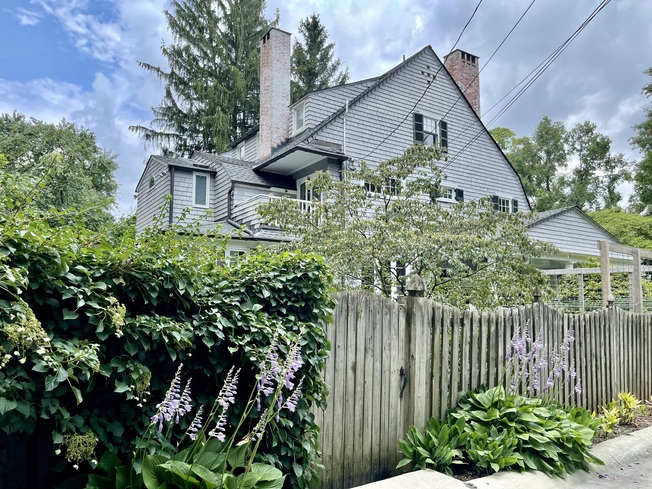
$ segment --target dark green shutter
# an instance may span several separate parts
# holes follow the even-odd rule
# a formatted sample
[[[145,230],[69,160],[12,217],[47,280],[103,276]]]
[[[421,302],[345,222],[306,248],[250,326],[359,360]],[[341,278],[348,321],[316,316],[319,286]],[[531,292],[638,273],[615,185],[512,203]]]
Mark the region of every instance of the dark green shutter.
[[[458,202],[464,202],[464,191],[461,189],[456,188],[454,191],[455,195],[455,200]]]
[[[494,210],[498,211],[500,208],[499,198],[497,195],[493,195],[492,197],[491,195],[491,201],[493,205]]]
[[[447,122],[443,120],[439,122],[440,130],[440,140],[441,148],[445,149],[446,151],[448,148],[448,129]]]
[[[512,199],[512,212],[514,213],[518,212],[518,201],[516,199]]]
[[[414,144],[423,144],[424,140],[423,125],[423,115],[416,113],[413,114],[414,138]]]

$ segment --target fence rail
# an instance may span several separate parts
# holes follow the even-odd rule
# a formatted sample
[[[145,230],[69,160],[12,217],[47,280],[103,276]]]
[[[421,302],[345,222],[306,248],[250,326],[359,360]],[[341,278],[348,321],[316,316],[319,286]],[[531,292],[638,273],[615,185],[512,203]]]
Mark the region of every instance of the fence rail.
[[[648,398],[652,392],[652,314],[631,314],[616,307],[582,314],[567,314],[542,304],[488,311],[463,311],[420,298],[408,298],[404,305],[364,292],[338,293],[334,324],[327,328],[332,350],[324,373],[331,390],[326,412],[316,412],[316,421],[321,426],[320,445],[325,468],[320,487],[336,489],[353,487],[393,475],[399,458],[398,439],[404,436],[409,425],[423,426],[431,416],[440,417],[456,402],[458,393],[484,385],[489,387],[503,381],[506,355],[516,328],[528,328],[534,338],[541,337],[548,351],[560,344],[569,330],[574,330],[575,338],[570,353],[583,387],[579,395],[566,386],[557,393],[559,401],[595,409],[626,389],[640,398]]]

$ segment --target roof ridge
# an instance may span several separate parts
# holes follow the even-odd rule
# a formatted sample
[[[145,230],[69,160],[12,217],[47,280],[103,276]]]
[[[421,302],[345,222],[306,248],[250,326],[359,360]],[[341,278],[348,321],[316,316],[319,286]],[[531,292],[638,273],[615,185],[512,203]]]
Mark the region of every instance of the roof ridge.
[[[315,135],[319,131],[342,114],[346,109],[348,104],[349,109],[355,105],[367,95],[393,76],[396,73],[406,66],[423,53],[429,49],[434,52],[434,51],[430,45],[428,45],[378,77],[377,81],[370,86],[328,117],[323,120],[316,126],[309,131],[302,137],[300,141],[304,141]]]

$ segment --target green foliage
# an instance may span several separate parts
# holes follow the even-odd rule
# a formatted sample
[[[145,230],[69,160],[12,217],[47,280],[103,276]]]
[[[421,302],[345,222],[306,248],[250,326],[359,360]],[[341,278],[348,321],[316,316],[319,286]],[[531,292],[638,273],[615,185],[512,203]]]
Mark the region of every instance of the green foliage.
[[[620,415],[620,410],[615,402],[611,402],[604,406],[601,407],[601,415],[597,418],[601,421],[600,428],[600,434],[608,434],[613,432],[614,428],[619,424],[621,420]]]
[[[617,238],[626,245],[645,249],[652,250],[652,216],[645,216],[634,213],[626,212],[618,208],[611,208],[589,213],[590,216]]]
[[[514,132],[506,128],[495,128],[491,132],[520,176],[527,194],[534,202],[534,210],[544,211],[560,207],[572,205],[587,209],[610,208],[616,207],[623,197],[617,190],[619,184],[630,179],[629,163],[622,154],[611,154],[611,140],[606,136],[598,132],[595,124],[589,121],[577,124],[569,131],[562,122],[555,122],[545,115],[537,126],[532,136],[517,137]],[[568,171],[569,164],[573,159],[580,163]]]
[[[593,302],[601,305],[602,297],[601,278],[599,274],[586,274],[583,279],[584,289],[584,296],[587,303]],[[628,273],[612,273],[610,278],[611,290],[617,304],[621,298],[628,301],[630,293]],[[563,278],[559,286],[558,295],[559,299],[564,300],[577,298],[579,294],[578,278],[575,276],[568,275]],[[652,300],[652,281],[642,277],[643,301],[648,301]],[[587,261],[576,264],[575,268],[599,268],[599,263],[598,259],[588,259]]]
[[[454,425],[456,436],[453,442],[447,442],[446,437],[440,445],[455,450],[455,463],[468,463],[485,472],[495,472],[507,468],[537,470],[550,474],[561,476],[579,469],[589,470],[589,463],[603,463],[588,452],[600,424],[588,411],[577,407],[565,409],[559,405],[539,398],[530,398],[517,394],[507,395],[503,387],[499,386],[487,390],[481,389],[475,392],[468,392],[459,398],[457,406],[448,412],[445,421],[430,420],[423,433],[412,426],[407,442],[402,442],[401,451],[407,456],[400,464],[412,463],[426,465],[434,446],[432,440],[446,427],[451,430]],[[447,458],[442,456],[438,469],[451,473]]]
[[[84,212],[69,212],[59,217],[65,222],[70,223],[74,220],[80,220],[88,227],[98,230],[112,221],[110,211],[114,208],[117,185],[115,177],[117,166],[114,155],[100,148],[93,133],[64,120],[58,124],[49,124],[32,118],[28,120],[23,114],[16,113],[0,115],[0,153],[4,153],[4,158],[0,159],[0,176],[3,192],[20,197],[21,208],[27,206],[42,212],[71,209]]]
[[[634,174],[634,193],[630,201],[633,212],[646,212],[649,216],[652,206],[652,105],[644,109],[645,115],[645,120],[633,127],[638,132],[631,140],[632,145],[640,150],[643,155],[643,157],[636,167]],[[652,96],[652,82],[647,84],[643,87],[642,91],[648,98]],[[652,67],[644,71],[648,75],[652,77]]]
[[[631,424],[637,416],[641,414],[644,407],[641,403],[635,396],[628,392],[620,392],[618,395],[618,400],[617,404],[622,423],[625,424]]]
[[[152,108],[154,118],[150,127],[135,126],[129,127],[147,142],[163,150],[181,155],[190,153],[194,149],[213,153],[223,151],[228,144],[242,135],[257,124],[259,109],[258,97],[259,83],[259,41],[263,34],[272,24],[264,16],[265,0],[174,0],[165,14],[173,40],[172,44],[162,46],[162,54],[166,59],[169,70],[141,61],[139,65],[159,78],[165,85],[163,98],[160,105]]]
[[[345,171],[341,180],[335,181],[326,173],[320,174],[308,184],[323,199],[311,202],[311,212],[303,212],[293,199],[276,199],[258,208],[264,220],[276,223],[289,234],[300,238],[283,246],[304,249],[324,256],[344,287],[374,289],[389,298],[395,290],[398,295],[405,295],[405,266],[425,280],[427,297],[464,308],[469,301],[478,308],[526,302],[536,284],[544,284],[544,279],[532,263],[534,258],[553,251],[548,246],[531,241],[524,224],[525,214],[495,212],[485,200],[443,206],[438,200],[441,173],[436,162],[442,157],[440,150],[422,145],[409,148],[403,155],[371,168],[363,163],[359,169]]]
[[[94,433],[99,449],[125,454],[133,450],[133,440],[148,424],[154,408],[143,404],[147,397],[159,398],[174,372],[174,364],[182,360],[193,379],[194,398],[201,404],[211,404],[231,364],[242,368],[241,380],[245,392],[254,385],[262,353],[276,336],[281,353],[299,336],[305,365],[297,376],[304,376],[303,394],[294,413],[283,411],[279,421],[264,439],[259,453],[289,476],[293,487],[307,487],[315,469],[317,427],[310,407],[324,407],[327,391],[322,376],[328,345],[322,324],[329,319],[333,303],[328,294],[331,280],[324,264],[313,256],[299,253],[273,254],[263,252],[245,257],[229,268],[215,267],[224,255],[224,244],[211,238],[153,230],[136,239],[127,232],[113,243],[104,236],[76,226],[50,226],[56,215],[44,219],[17,206],[15,214],[0,213],[0,428],[5,433],[0,450],[27,437],[51,436],[51,445],[36,463],[43,468],[61,466],[61,458],[54,453],[68,435]],[[247,399],[238,398],[231,414],[235,417],[242,413]],[[253,423],[261,413],[252,413]]]
[[[412,463],[416,469],[425,469],[429,468],[452,475],[451,464],[462,464],[460,447],[465,447],[469,434],[465,432],[463,418],[451,425],[433,418],[427,424],[423,433],[413,426],[408,427],[407,440],[399,440],[399,450],[405,456],[396,467],[399,468]]]
[[[303,38],[303,43],[295,41],[292,54],[292,72],[293,78],[291,86],[291,102],[297,101],[308,92],[346,83],[349,78],[348,68],[342,71],[342,62],[339,58],[333,60],[335,43],[328,43],[328,32],[321,22],[318,14],[313,14],[300,21],[299,32]]]

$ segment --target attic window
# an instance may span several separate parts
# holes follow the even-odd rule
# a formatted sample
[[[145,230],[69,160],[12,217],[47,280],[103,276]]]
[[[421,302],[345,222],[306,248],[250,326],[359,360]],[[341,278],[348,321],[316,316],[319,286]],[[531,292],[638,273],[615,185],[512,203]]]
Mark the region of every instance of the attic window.
[[[208,189],[209,175],[204,173],[199,173],[195,172],[193,175],[193,205],[196,207],[201,207],[206,208],[209,206],[208,195]]]
[[[304,127],[305,122],[304,111],[304,104],[303,102],[293,107],[292,118],[292,122],[293,134],[298,134]]]
[[[155,180],[153,176],[149,178],[148,187],[150,189],[154,187],[155,183]]]
[[[448,147],[448,130],[447,121],[439,120],[417,113],[413,113],[414,141],[415,144],[423,144],[433,146],[439,146],[443,151],[447,151]]]
[[[239,147],[239,158],[244,161],[246,153],[245,143],[242,143]]]

